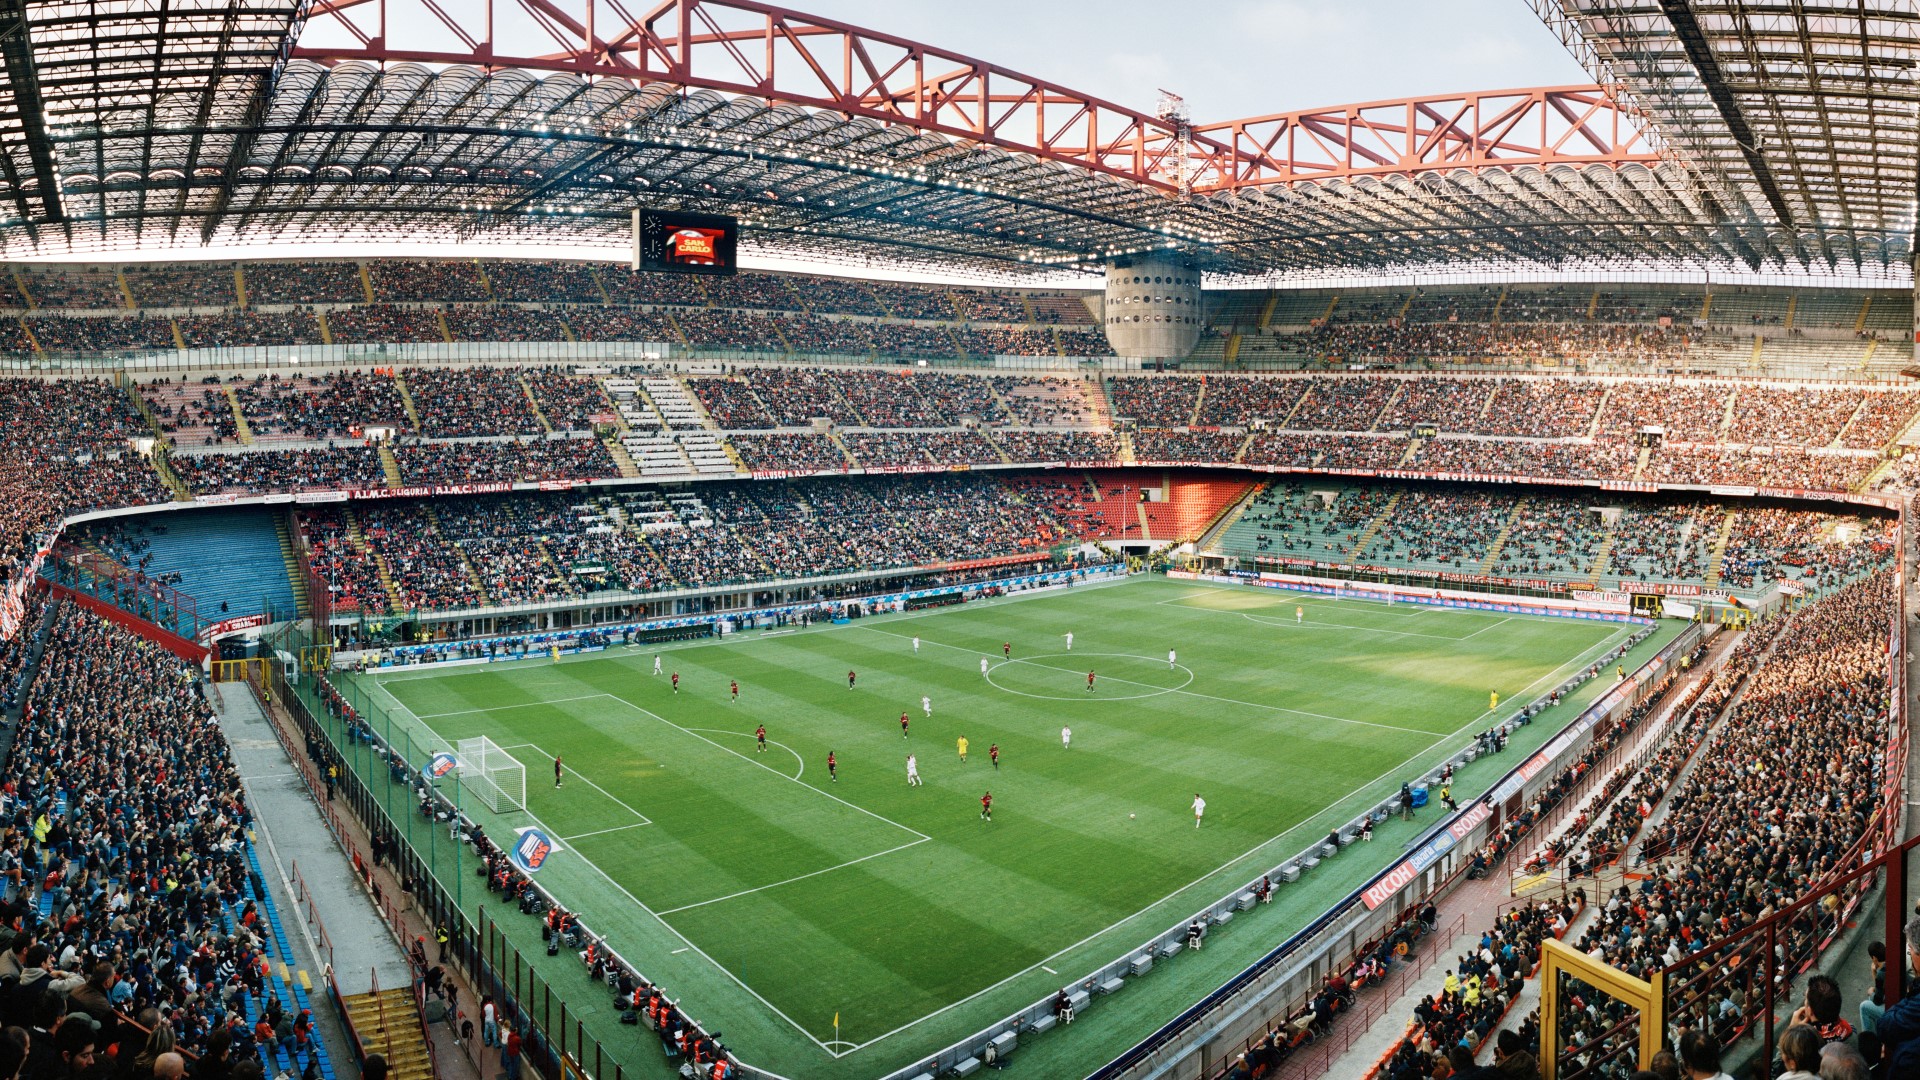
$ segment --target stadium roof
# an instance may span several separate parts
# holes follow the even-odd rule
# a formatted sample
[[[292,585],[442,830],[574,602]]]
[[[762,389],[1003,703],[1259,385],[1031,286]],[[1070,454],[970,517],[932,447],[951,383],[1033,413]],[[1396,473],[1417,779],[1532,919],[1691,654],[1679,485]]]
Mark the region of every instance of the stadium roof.
[[[1619,91],[1572,87],[1455,95],[1296,112],[1217,124],[1190,123],[1172,106],[1143,113],[929,45],[741,0],[668,0],[635,15],[613,0],[323,0],[303,10],[290,0],[0,0],[0,255],[383,239],[616,241],[639,203],[740,214],[749,251],[1024,273],[1167,249],[1227,274],[1470,265],[1496,269],[1679,267],[1906,279],[1914,219],[1913,11],[1793,7],[1535,0],[1597,76]]]

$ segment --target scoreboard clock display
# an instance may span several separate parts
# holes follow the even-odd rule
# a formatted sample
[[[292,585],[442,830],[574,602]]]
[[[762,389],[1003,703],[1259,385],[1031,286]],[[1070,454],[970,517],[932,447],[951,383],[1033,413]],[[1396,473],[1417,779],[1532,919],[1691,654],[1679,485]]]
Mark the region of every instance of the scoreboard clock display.
[[[736,273],[737,219],[728,216],[642,209],[634,211],[634,269],[642,271],[711,275],[730,275]]]

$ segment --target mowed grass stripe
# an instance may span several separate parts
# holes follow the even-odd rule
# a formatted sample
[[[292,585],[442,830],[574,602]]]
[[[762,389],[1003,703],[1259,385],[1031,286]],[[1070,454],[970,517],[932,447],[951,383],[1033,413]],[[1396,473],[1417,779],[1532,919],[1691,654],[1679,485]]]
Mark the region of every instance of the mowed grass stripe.
[[[1211,606],[1161,603],[1193,592],[1191,586],[1144,580],[1128,585],[669,650],[664,665],[682,672],[682,694],[651,674],[652,650],[621,651],[555,665],[523,664],[390,685],[411,710],[428,715],[495,704],[526,707],[428,720],[443,735],[486,733],[502,744],[529,742],[556,753],[657,824],[578,839],[572,846],[815,1038],[830,1038],[832,1011],[842,1011],[842,1039],[870,1040],[991,986],[1123,920],[1336,804],[1481,717],[1489,688],[1508,698],[1617,631],[1615,626],[1426,611],[1413,624],[1453,641],[1353,633],[1307,636]],[[1084,694],[1083,653],[1127,653],[1143,685],[1163,675],[1167,647],[1197,676],[1190,691],[1120,702]],[[982,680],[977,663],[1012,639],[1015,657],[1064,652],[1065,631],[1076,632],[1074,652],[1033,686],[1064,700],[1018,697]],[[551,802],[551,775],[528,762],[532,810],[563,836],[621,823],[601,807]],[[920,844],[843,806],[837,814],[780,800],[780,788],[830,806],[824,791],[932,839]],[[776,748],[758,765],[740,761],[759,722],[806,764],[799,784],[794,757]],[[1344,725],[1280,710],[1287,708],[1404,726],[1404,730]],[[1186,806],[1197,789],[1209,798],[1208,827],[1196,832]],[[907,752],[918,755],[926,787],[905,787]],[[997,821],[978,821],[978,795],[993,788]],[[829,784],[823,761],[829,748],[842,760],[841,781]],[[576,699],[598,692],[615,695],[636,708]],[[965,732],[973,761],[959,763],[953,739]],[[1266,600],[1254,611],[1291,611],[1290,597]],[[1358,615],[1405,628],[1404,613]],[[990,742],[1004,750],[998,774],[985,760]],[[1061,723],[1074,727],[1073,750],[1060,749]],[[911,715],[912,738],[900,738],[897,715]],[[731,678],[743,684],[740,703],[725,700]],[[920,714],[921,693],[935,701],[931,722]],[[845,689],[847,668],[860,671],[858,690]]]

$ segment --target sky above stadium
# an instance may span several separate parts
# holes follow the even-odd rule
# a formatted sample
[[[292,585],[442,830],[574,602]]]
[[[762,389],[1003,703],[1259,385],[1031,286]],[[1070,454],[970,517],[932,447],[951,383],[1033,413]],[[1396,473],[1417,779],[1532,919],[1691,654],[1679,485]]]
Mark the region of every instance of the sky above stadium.
[[[1162,87],[1185,97],[1195,121],[1214,121],[1313,107],[1434,94],[1548,85],[1584,84],[1593,82],[1523,0],[1215,0],[1209,3],[1168,3],[1160,0],[782,0],[796,10],[938,45],[1134,108],[1152,110]]]

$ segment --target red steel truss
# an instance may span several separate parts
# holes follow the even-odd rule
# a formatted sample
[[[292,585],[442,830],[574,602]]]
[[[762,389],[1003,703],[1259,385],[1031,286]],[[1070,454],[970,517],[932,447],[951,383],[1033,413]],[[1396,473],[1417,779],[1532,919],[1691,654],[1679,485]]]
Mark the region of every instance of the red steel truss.
[[[1565,87],[1469,94],[1311,110],[1183,129],[1179,122],[1133,110],[945,49],[747,0],[666,0],[636,16],[619,0],[329,0],[312,7],[294,57],[329,63],[350,60],[527,69],[698,88],[869,119],[1050,160],[1166,190],[1206,192],[1366,175],[1530,166],[1650,163],[1659,159],[1636,121],[1600,87]],[[389,25],[409,27],[404,40],[389,39]]]

